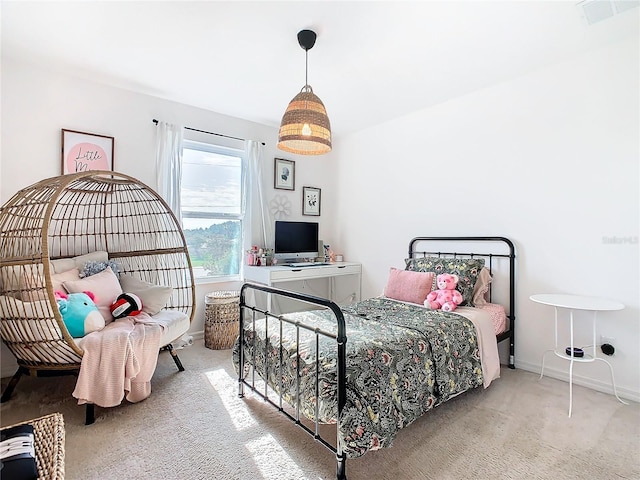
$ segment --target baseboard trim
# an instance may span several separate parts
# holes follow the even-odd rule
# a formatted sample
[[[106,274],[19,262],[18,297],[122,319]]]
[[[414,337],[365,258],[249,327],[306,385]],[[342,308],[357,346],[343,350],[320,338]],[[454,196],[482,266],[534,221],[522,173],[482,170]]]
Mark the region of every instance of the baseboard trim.
[[[585,387],[614,396],[613,385],[609,382],[603,382],[579,375],[574,373],[573,378],[573,384]],[[567,382],[569,382],[569,377],[568,370],[563,370],[545,365],[545,369],[544,376]],[[623,387],[618,384],[616,386],[618,396],[626,400],[629,400],[640,403],[640,392]],[[516,360],[516,368],[535,373],[539,375],[541,371],[541,365]]]
[[[0,374],[2,378],[11,377],[15,374],[18,368],[18,366],[17,362],[13,361],[11,365],[8,365],[3,362],[2,368],[0,370]]]
[[[204,339],[204,330],[199,330],[201,331],[192,332],[188,332],[193,338],[195,340],[200,340]]]

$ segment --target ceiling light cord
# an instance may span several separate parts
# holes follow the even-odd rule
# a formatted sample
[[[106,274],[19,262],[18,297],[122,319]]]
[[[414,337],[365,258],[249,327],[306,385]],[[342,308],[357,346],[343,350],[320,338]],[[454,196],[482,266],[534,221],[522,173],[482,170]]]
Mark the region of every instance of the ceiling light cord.
[[[308,51],[309,50],[305,49],[305,87],[309,87],[308,80]]]
[[[313,88],[309,85],[308,80],[308,49],[305,49],[305,84],[301,90],[301,92],[313,92]]]
[[[310,49],[314,47],[315,41],[315,33],[309,32],[308,31],[308,35],[302,35],[302,37],[299,36],[298,39],[300,45],[305,52],[305,84],[301,91],[302,92],[313,92],[312,88],[309,84],[308,79],[308,53]]]

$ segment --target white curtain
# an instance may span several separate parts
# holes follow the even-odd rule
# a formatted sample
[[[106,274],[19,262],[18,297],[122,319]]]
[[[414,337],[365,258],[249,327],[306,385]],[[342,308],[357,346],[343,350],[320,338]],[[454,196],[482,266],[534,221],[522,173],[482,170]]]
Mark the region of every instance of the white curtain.
[[[156,179],[157,191],[170,207],[182,226],[180,195],[181,191],[182,163],[183,127],[160,121],[157,126],[156,145]]]
[[[269,211],[265,190],[262,179],[262,159],[263,147],[261,143],[253,140],[245,140],[245,147],[246,157],[248,164],[245,187],[244,191],[247,195],[243,203],[243,207],[247,202],[250,206],[249,216],[252,221],[244,223],[250,225],[251,237],[246,239],[244,243],[245,247],[250,247],[252,243],[261,247],[274,248],[274,239],[273,235],[274,223]]]

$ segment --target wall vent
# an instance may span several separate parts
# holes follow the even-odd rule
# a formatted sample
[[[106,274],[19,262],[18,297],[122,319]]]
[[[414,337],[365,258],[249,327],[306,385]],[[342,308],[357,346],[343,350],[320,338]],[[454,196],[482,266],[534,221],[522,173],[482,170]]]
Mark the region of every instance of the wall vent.
[[[640,5],[640,0],[582,0],[577,3],[577,5],[585,22],[589,25],[605,20],[632,9]]]

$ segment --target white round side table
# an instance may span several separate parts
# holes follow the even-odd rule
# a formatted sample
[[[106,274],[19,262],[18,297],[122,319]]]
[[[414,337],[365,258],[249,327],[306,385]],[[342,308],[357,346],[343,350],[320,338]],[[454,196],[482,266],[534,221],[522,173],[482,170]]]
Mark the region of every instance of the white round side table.
[[[555,311],[555,348],[544,352],[542,360],[542,367],[540,378],[543,378],[546,353],[552,352],[559,357],[570,361],[569,376],[569,407],[568,416],[571,417],[572,411],[572,378],[574,362],[585,363],[601,361],[609,366],[614,394],[621,403],[628,404],[619,397],[617,393],[613,369],[610,363],[605,359],[597,355],[596,326],[597,311],[614,311],[624,309],[624,305],[619,302],[595,297],[564,294],[537,294],[531,296],[529,300],[546,305],[553,306]],[[558,345],[558,309],[565,309],[569,311],[570,335],[570,352],[574,352],[574,310],[592,311],[592,330],[593,338],[590,354],[584,352],[583,358],[567,354],[564,348]]]

